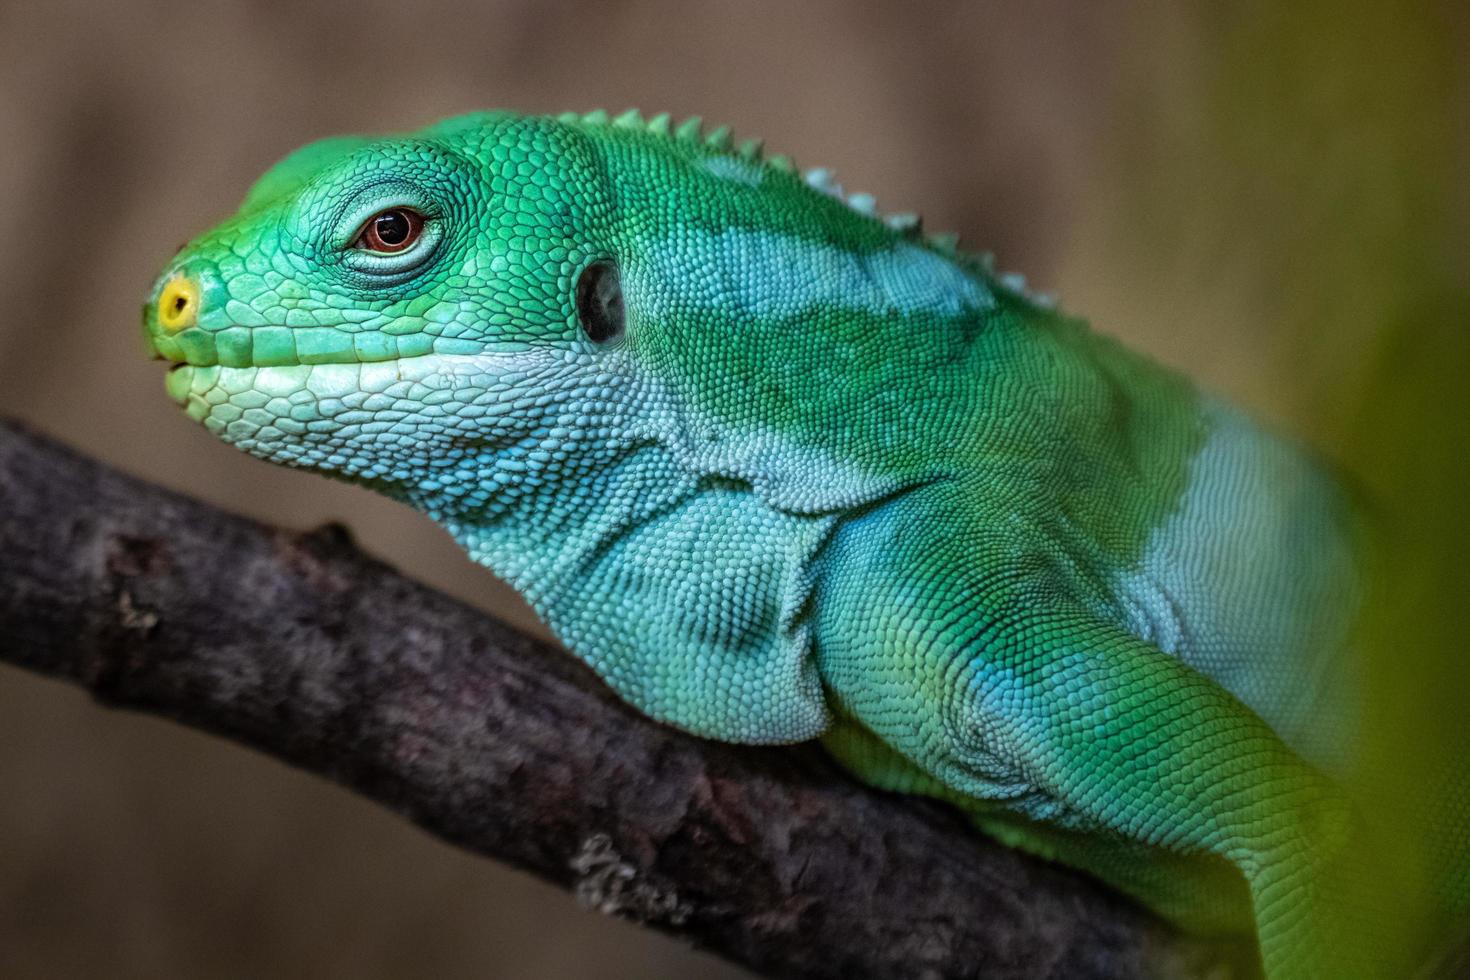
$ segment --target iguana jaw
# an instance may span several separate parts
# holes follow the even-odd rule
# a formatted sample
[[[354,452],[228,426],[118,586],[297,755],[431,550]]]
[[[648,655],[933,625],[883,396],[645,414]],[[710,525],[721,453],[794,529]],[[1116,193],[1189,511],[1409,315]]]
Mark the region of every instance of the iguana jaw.
[[[312,392],[316,398],[341,398],[361,392],[374,392],[403,381],[435,387],[454,387],[467,383],[461,379],[469,375],[485,376],[489,366],[483,358],[464,355],[440,355],[432,352],[368,362],[342,360],[309,364],[298,363],[259,365],[200,364],[191,362],[172,362],[165,373],[165,385],[170,397],[198,421],[203,421],[215,406],[252,391],[265,395],[286,395],[299,390]],[[208,397],[215,390],[231,397],[220,399]]]
[[[523,344],[517,352],[499,344],[496,351],[467,355],[429,354],[378,362],[252,367],[183,364],[170,368],[165,378],[170,396],[193,418],[223,441],[251,455],[283,465],[313,469],[373,486],[441,514],[457,509],[472,511],[533,476],[547,463],[538,450],[548,433],[577,431],[579,424],[600,430],[614,424],[614,418],[587,420],[587,407],[575,397],[584,387],[576,375],[567,376],[565,350]],[[618,411],[620,402],[608,402],[609,411]]]
[[[200,397],[223,373],[237,377],[248,370],[260,378],[283,378],[312,367],[341,366],[383,366],[432,358],[464,360],[475,355],[524,351],[524,344],[486,343],[438,337],[422,332],[392,334],[377,330],[352,330],[335,327],[229,326],[214,330],[191,324],[176,333],[161,326],[155,317],[145,319],[145,340],[154,358],[169,363],[164,383],[171,398],[201,422],[209,413],[209,407]]]

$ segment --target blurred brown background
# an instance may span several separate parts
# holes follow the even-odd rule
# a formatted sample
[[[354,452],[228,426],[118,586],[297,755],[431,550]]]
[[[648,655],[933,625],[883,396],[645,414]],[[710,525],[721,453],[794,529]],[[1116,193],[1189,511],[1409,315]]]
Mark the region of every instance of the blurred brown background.
[[[1106,331],[1173,363],[1283,425],[1336,447],[1363,409],[1363,393],[1406,310],[1464,311],[1446,298],[1467,283],[1470,36],[1454,2],[1134,3],[537,3],[116,3],[0,4],[0,407],[113,464],[236,510],[295,527],[345,520],[369,549],[432,584],[534,629],[525,607],[422,518],[367,492],[246,459],[185,419],[164,395],[160,367],[143,359],[136,318],[146,289],[175,246],[228,213],[255,175],[296,145],[331,132],[400,130],[473,108],[663,110],[727,123],[808,165],[833,166],[848,189],[874,191],[887,209],[923,211],[929,228],[954,228]],[[648,932],[579,911],[569,896],[443,845],[371,804],[242,749],[158,721],[105,711],[68,688],[0,667],[0,977],[738,977],[740,972]]]

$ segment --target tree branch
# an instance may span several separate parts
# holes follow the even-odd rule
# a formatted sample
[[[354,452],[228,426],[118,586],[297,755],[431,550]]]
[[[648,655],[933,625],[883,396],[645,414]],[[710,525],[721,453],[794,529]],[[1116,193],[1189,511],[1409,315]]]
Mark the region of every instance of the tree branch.
[[[574,889],[583,903],[682,935],[702,947],[771,975],[802,978],[929,977],[1041,978],[1204,977],[1241,951],[1181,939],[1143,912],[1084,877],[1004,849],[973,832],[957,814],[935,803],[877,793],[848,780],[814,748],[756,749],[709,743],[648,721],[620,702],[575,659],[406,578],[360,553],[339,527],[298,534],[258,524],[108,469],[23,428],[0,421],[0,659],[81,684],[106,704],[151,712],[243,742],[356,790],[457,844]]]

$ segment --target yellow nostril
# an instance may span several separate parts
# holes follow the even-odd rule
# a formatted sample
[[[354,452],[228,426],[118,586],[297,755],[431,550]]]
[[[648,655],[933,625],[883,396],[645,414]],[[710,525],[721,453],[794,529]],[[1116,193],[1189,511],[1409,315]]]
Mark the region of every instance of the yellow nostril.
[[[193,279],[179,273],[168,280],[162,290],[158,300],[157,317],[159,325],[164,329],[171,332],[177,332],[195,324],[197,320],[199,304],[199,287]]]

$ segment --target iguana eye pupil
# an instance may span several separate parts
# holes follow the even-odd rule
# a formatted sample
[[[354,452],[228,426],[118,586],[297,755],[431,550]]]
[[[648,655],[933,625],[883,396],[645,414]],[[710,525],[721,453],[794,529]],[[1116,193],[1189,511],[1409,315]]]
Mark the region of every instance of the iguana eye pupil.
[[[616,339],[623,334],[625,327],[625,312],[618,269],[612,260],[604,259],[593,263],[583,270],[578,279],[575,293],[576,311],[582,330],[590,340],[600,344]]]
[[[423,217],[416,212],[406,208],[392,208],[375,215],[365,224],[354,243],[354,247],[372,251],[390,253],[402,251],[414,243],[422,231]]]
[[[409,227],[407,219],[399,212],[393,211],[379,216],[375,219],[374,226],[378,238],[385,244],[391,246],[401,244],[409,236]]]

